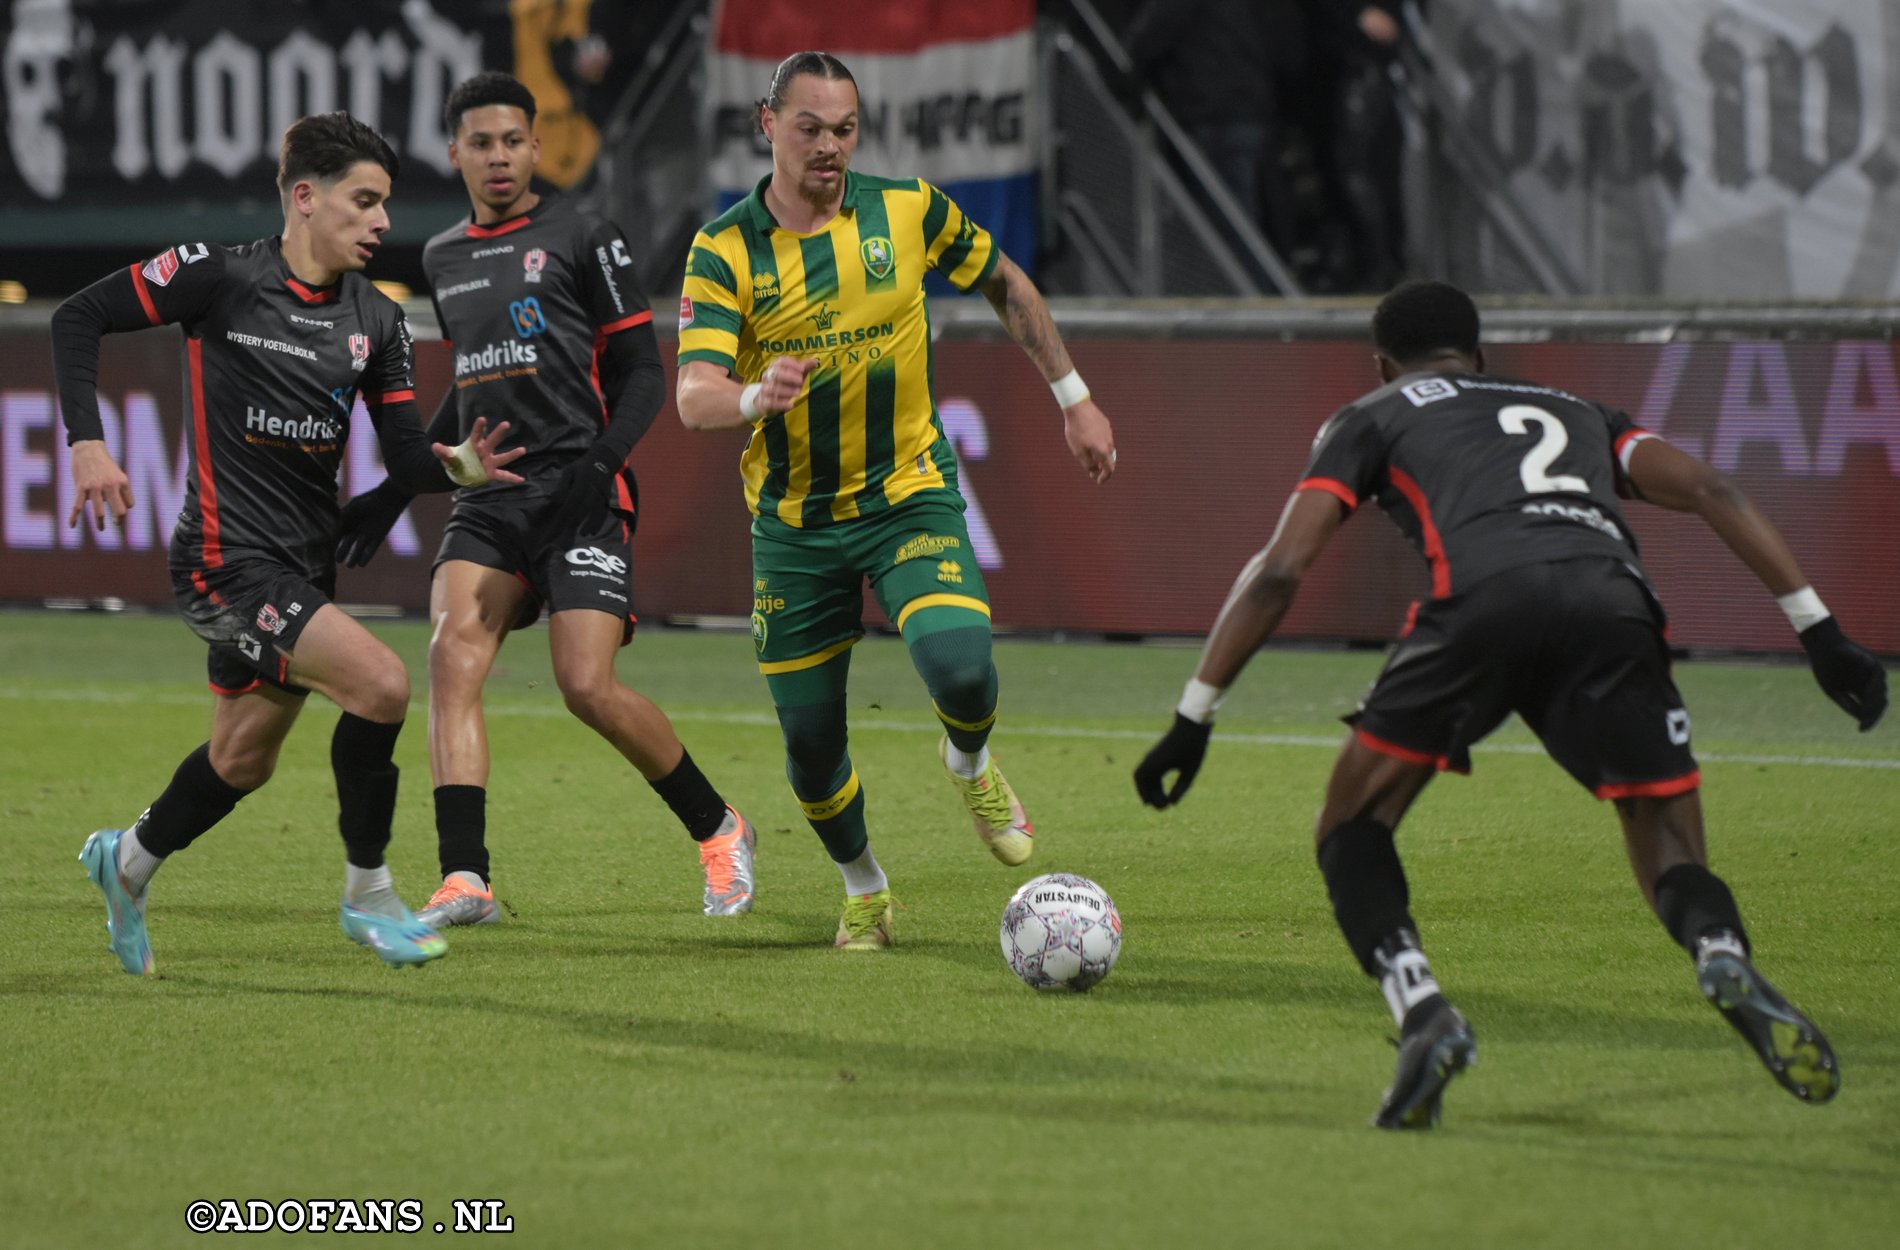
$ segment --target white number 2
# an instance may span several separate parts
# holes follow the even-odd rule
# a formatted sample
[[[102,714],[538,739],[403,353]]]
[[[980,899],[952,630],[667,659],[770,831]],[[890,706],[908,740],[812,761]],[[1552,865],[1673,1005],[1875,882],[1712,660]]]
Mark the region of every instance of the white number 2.
[[[1535,422],[1543,428],[1538,443],[1526,453],[1520,465],[1520,476],[1526,491],[1536,494],[1559,492],[1588,494],[1590,488],[1585,478],[1564,474],[1551,476],[1546,472],[1568,446],[1568,433],[1561,421],[1549,412],[1533,405],[1508,405],[1498,412],[1498,423],[1507,434],[1522,435],[1530,433],[1530,423]]]

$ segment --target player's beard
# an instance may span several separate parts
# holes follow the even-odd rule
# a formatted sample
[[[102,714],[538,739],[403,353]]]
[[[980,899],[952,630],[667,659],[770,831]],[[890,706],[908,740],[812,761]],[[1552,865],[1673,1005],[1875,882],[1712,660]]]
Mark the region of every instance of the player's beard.
[[[814,170],[807,168],[807,176],[800,179],[798,186],[800,198],[816,209],[821,210],[835,206],[841,202],[845,181],[845,164],[839,163],[836,167],[839,177],[833,182],[828,184],[813,177]]]

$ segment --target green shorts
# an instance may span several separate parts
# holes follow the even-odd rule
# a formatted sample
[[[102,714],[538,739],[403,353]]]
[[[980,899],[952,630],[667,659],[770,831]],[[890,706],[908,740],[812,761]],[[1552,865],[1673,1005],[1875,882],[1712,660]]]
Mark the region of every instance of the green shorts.
[[[796,529],[770,517],[756,517],[752,524],[754,589],[753,634],[761,672],[770,675],[814,668],[844,651],[863,636],[863,586],[867,579],[882,609],[902,633],[969,625],[975,612],[987,623],[991,607],[965,524],[962,498],[950,491],[931,491],[911,497],[890,511],[815,529]]]

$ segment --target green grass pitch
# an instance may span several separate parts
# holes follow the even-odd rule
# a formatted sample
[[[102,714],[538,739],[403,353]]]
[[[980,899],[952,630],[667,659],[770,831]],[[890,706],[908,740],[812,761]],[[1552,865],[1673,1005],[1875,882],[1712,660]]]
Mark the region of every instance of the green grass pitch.
[[[491,684],[491,837],[504,924],[450,933],[450,956],[417,972],[388,970],[336,931],[341,862],[326,749],[335,708],[313,699],[272,783],[156,878],[150,913],[159,978],[127,978],[105,950],[102,906],[75,859],[87,831],[130,821],[209,726],[200,647],[171,619],[0,615],[0,772],[7,857],[0,885],[0,1242],[8,1247],[205,1245],[183,1222],[192,1199],[420,1198],[430,1226],[458,1199],[501,1199],[522,1246],[714,1246],[1831,1247],[1891,1246],[1900,1224],[1900,771],[1892,724],[1860,737],[1797,666],[1685,664],[1677,672],[1695,716],[1714,864],[1736,888],[1764,969],[1831,1033],[1845,1086],[1833,1105],[1805,1107],[1779,1089],[1706,1003],[1630,881],[1611,812],[1576,789],[1514,724],[1478,754],[1474,776],[1436,782],[1400,834],[1423,934],[1441,980],[1478,1029],[1481,1063],[1453,1086],[1437,1133],[1392,1136],[1366,1126],[1391,1071],[1390,1020],[1336,933],[1312,856],[1310,825],[1346,711],[1378,666],[1374,653],[1266,652],[1234,692],[1194,794],[1165,815],[1138,806],[1128,777],[1193,665],[1190,649],[1003,641],[999,756],[1037,823],[1037,858],[1019,871],[989,859],[938,771],[928,705],[898,643],[871,638],[854,652],[852,748],[869,796],[874,842],[900,902],[895,952],[851,957],[830,950],[842,888],[786,790],[775,722],[743,635],[650,631],[621,656],[621,675],[665,706],[706,771],[761,829],[758,910],[736,922],[701,918],[692,846],[644,784],[560,706],[540,629],[512,638]],[[1112,891],[1127,926],[1120,966],[1092,995],[1039,996],[1009,975],[995,936],[1002,902],[1033,871],[1083,872]],[[424,627],[378,624],[418,682],[391,860],[400,889],[418,904],[434,882],[422,697]]]

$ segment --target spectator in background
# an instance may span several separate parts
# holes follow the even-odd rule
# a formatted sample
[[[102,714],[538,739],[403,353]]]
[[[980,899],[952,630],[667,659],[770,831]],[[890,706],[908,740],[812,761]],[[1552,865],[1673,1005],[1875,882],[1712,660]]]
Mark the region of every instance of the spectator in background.
[[[1155,89],[1226,184],[1249,219],[1283,255],[1293,249],[1295,233],[1292,200],[1279,155],[1283,146],[1280,87],[1289,49],[1269,39],[1270,32],[1286,29],[1287,18],[1298,19],[1290,0],[1147,0],[1135,13],[1127,29],[1127,43],[1139,80]]]
[[[515,62],[514,75],[540,103],[535,137],[540,143],[541,162],[536,174],[564,190],[574,189],[589,176],[602,142],[599,129],[581,107],[567,81],[557,68],[557,47],[564,53],[559,57],[585,79],[598,82],[611,58],[604,44],[590,33],[591,0],[509,0],[508,8],[513,27]]]
[[[1317,182],[1316,229],[1308,233],[1318,254],[1310,258],[1311,284],[1321,290],[1371,292],[1387,290],[1403,276],[1404,228],[1401,174],[1403,135],[1390,73],[1404,32],[1393,5],[1367,4],[1360,0],[1300,0],[1308,33],[1307,86],[1287,103],[1310,149]]]
[[[604,134],[610,127],[615,109],[640,73],[647,57],[656,54],[652,45],[668,27],[676,7],[674,0],[623,0],[619,3],[593,5],[586,28],[555,47],[555,65],[571,90],[576,104]]]

